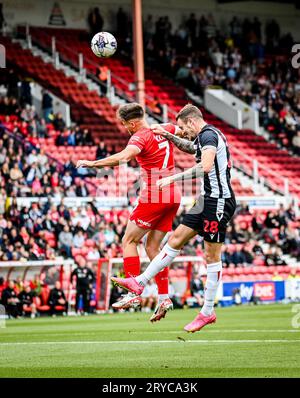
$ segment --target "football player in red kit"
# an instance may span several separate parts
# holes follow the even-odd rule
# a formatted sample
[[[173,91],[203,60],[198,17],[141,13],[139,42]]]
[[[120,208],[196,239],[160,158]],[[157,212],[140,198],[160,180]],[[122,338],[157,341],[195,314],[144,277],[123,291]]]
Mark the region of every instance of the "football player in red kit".
[[[137,205],[131,213],[122,242],[125,277],[140,275],[140,261],[137,246],[142,238],[147,234],[145,249],[150,261],[159,253],[161,244],[165,236],[172,228],[172,224],[180,204],[181,194],[177,186],[173,183],[166,189],[158,190],[156,182],[160,179],[174,174],[174,144],[162,136],[153,133],[145,118],[144,109],[137,103],[130,103],[119,107],[116,115],[131,136],[126,148],[122,151],[104,159],[94,161],[82,160],[77,161],[77,167],[101,168],[109,166],[113,167],[130,161],[135,158],[140,165],[143,184],[142,185]],[[168,267],[154,277],[158,288],[158,304],[150,320],[157,321],[164,317],[167,311],[174,307],[168,295]],[[113,304],[113,307],[118,309],[139,306],[141,300],[139,296],[128,293],[119,301]],[[171,133],[175,135],[175,126],[168,124],[163,127]]]

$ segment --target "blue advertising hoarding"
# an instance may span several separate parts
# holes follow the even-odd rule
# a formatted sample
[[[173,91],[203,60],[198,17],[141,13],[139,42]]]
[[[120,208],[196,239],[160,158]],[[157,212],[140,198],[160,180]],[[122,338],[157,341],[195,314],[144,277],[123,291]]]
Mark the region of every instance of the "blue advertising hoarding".
[[[220,300],[220,304],[229,305],[233,303],[233,295],[235,290],[239,288],[239,292],[241,299],[242,303],[247,303],[253,301],[253,299],[258,299],[264,302],[273,302],[283,300],[285,297],[285,281],[270,281],[240,282],[235,282],[224,282],[222,286],[223,292],[223,296]]]

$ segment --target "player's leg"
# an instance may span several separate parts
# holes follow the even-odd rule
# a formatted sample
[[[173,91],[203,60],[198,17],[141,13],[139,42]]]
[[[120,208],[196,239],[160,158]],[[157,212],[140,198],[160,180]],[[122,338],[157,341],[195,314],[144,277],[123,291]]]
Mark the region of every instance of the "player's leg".
[[[146,252],[151,262],[159,253],[160,251],[160,246],[167,232],[161,231],[156,230],[154,231],[150,231],[147,235],[145,247]],[[169,285],[168,276],[168,268],[166,268],[160,272],[155,276],[155,280],[158,290],[158,296],[159,302],[164,300],[168,298],[168,289]]]
[[[143,237],[150,230],[137,226],[133,221],[128,221],[124,236],[122,240],[123,257],[125,277],[134,276],[139,275],[140,271],[140,261],[137,249],[138,244]]]
[[[166,312],[173,309],[173,304],[169,297],[169,269],[170,268],[166,267],[155,276],[155,281],[157,286],[158,292],[158,301],[153,314],[150,319],[151,322],[159,321],[160,319],[165,317]],[[161,244],[167,233],[163,231],[154,230],[156,231],[151,231],[147,234],[147,238],[145,246],[146,253],[151,261],[159,254]]]
[[[138,254],[137,247],[140,241],[144,235],[148,233],[148,229],[137,226],[134,222],[129,220],[126,228],[124,236],[122,240],[123,254],[123,260],[125,276],[127,278],[131,276],[133,277],[140,274],[140,259]],[[141,303],[141,299],[134,294],[130,293],[123,295],[122,299],[111,305],[115,309],[126,309],[132,307],[138,307]],[[116,282],[116,279],[113,278],[113,281]]]
[[[213,312],[213,309],[217,291],[219,285],[221,280],[222,272],[221,250],[223,243],[217,243],[204,241],[204,245],[206,261],[207,265],[207,276],[205,288],[204,299],[204,304],[202,308],[201,313],[205,316],[211,316]]]
[[[201,330],[205,325],[213,323],[216,321],[216,316],[214,313],[214,304],[217,292],[221,279],[222,272],[221,249],[223,243],[219,243],[204,241],[206,262],[207,262],[207,277],[205,287],[204,300],[204,304],[200,312],[193,321],[183,328],[188,332],[193,332]]]
[[[227,199],[216,199],[212,198],[206,199],[203,214],[203,230],[205,254],[207,266],[207,277],[204,296],[204,304],[200,312],[194,320],[190,324],[186,325],[184,329],[189,332],[193,332],[201,330],[205,325],[216,322],[216,316],[213,309],[218,287],[220,283],[222,274],[221,248],[225,240],[226,230],[228,224],[234,213],[236,206],[235,197]]]

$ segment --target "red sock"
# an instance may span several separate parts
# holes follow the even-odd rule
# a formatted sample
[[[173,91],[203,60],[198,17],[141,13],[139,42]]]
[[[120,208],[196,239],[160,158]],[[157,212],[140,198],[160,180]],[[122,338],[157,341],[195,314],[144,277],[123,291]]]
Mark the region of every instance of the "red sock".
[[[155,276],[155,280],[157,285],[159,295],[164,294],[168,295],[169,285],[169,279],[168,277],[169,273],[169,269],[170,268],[166,267]]]
[[[132,257],[128,257],[123,259],[125,276],[127,278],[131,276],[133,276],[134,277],[139,275],[140,273],[140,260],[139,256],[136,256]]]

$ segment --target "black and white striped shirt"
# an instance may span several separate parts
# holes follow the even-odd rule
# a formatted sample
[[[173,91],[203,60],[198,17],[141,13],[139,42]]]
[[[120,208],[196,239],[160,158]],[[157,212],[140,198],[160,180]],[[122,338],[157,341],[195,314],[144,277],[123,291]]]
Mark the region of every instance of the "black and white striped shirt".
[[[234,196],[230,181],[230,171],[231,167],[230,156],[226,138],[222,132],[212,125],[206,124],[198,135],[194,142],[194,146],[196,151],[196,161],[201,162],[201,155],[202,151],[208,148],[216,149],[216,154],[213,168],[209,173],[204,175],[204,185],[202,188],[202,193],[205,197],[220,198],[230,198]]]

